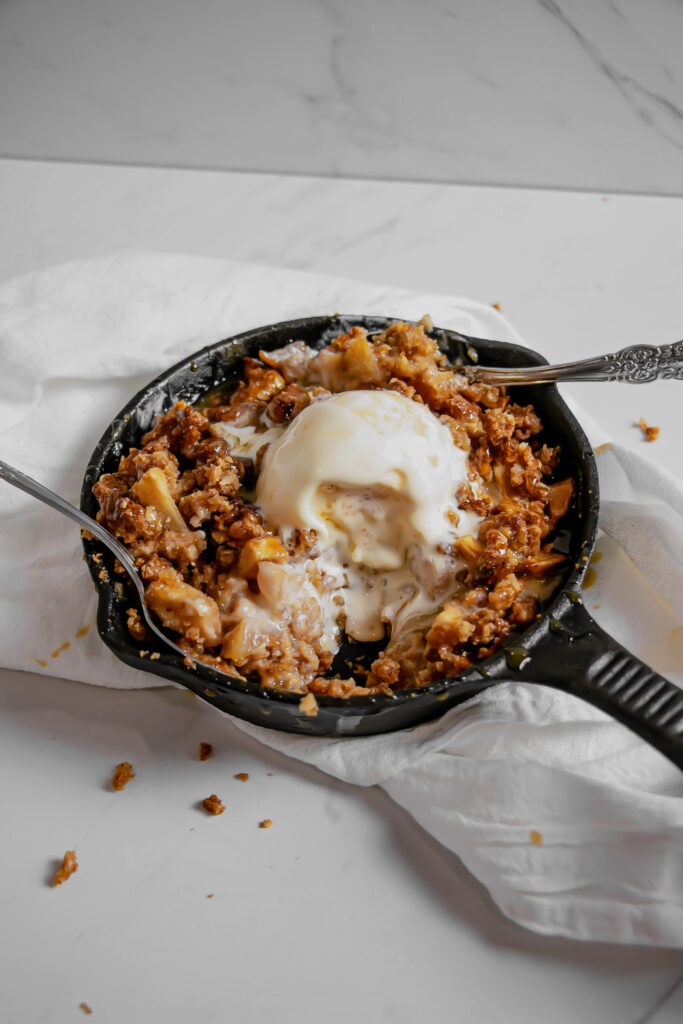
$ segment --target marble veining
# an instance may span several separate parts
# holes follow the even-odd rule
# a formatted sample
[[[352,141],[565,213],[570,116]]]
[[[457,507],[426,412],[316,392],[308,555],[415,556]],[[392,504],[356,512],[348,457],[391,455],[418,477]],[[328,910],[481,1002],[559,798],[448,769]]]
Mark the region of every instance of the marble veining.
[[[253,0],[249,4],[183,3],[179,0],[62,1],[58,4],[31,4],[5,0],[0,6],[0,154],[6,156],[427,181],[683,194],[683,6],[676,0],[613,0],[599,4],[566,0],[488,0],[373,0],[372,4],[351,0]]]
[[[683,106],[648,87],[631,76],[618,69],[601,51],[598,45],[580,30],[577,25],[556,0],[538,0],[539,5],[559,20],[574,37],[586,54],[590,57],[628,103],[632,105],[635,112],[646,126],[651,127],[678,148],[683,148],[683,135],[680,128],[683,123]],[[612,0],[608,7],[620,18],[624,17],[616,3]],[[663,65],[661,69],[671,82],[673,76],[669,67]]]

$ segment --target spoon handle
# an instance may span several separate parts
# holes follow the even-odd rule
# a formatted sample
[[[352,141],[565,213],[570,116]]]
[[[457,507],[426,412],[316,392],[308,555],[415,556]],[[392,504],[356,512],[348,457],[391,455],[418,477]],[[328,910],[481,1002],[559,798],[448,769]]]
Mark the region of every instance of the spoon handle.
[[[127,549],[121,544],[101,525],[51,490],[19,470],[0,460],[0,479],[23,491],[76,522],[79,526],[98,538],[114,553],[124,566],[133,580],[142,599],[144,592],[134,563]]]
[[[144,588],[133,559],[127,549],[96,521],[46,487],[22,472],[0,460],[0,479],[23,491],[76,522],[80,527],[99,539],[119,560],[131,579],[139,596],[142,614],[149,629],[169,647],[187,661],[188,654],[158,628],[152,619],[145,603]]]
[[[661,346],[639,345],[627,347],[614,353],[579,361],[550,366],[539,366],[512,368],[474,366],[465,368],[464,372],[469,379],[479,382],[497,385],[548,383],[564,381],[615,381],[629,383],[646,383],[659,379],[683,379],[683,340],[671,345]]]

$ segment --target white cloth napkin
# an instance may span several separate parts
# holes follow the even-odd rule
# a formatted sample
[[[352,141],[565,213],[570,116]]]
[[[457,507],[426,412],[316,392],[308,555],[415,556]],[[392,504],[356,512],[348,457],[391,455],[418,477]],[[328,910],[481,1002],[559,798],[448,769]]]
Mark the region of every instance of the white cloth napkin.
[[[429,724],[404,732],[363,739],[301,739],[231,720],[268,745],[356,785],[379,784],[427,830],[462,859],[507,916],[535,931],[584,939],[683,947],[683,774],[627,730],[579,700],[545,687],[510,682],[492,689]],[[201,346],[255,326],[293,317],[341,311],[417,318],[428,312],[437,324],[477,336],[522,340],[494,309],[465,299],[412,293],[304,273],[183,256],[125,253],[104,259],[65,265],[5,283],[0,289],[0,456],[77,504],[85,464],[100,435],[129,397],[156,374]],[[683,683],[683,484],[632,451],[608,445],[600,454],[602,536],[596,584],[584,594],[587,605],[610,632],[673,681]],[[76,527],[0,481],[0,662],[3,666],[120,687],[154,686],[154,678],[123,666],[100,642],[94,627],[96,601],[82,557]],[[596,444],[604,439],[581,411],[577,413]]]

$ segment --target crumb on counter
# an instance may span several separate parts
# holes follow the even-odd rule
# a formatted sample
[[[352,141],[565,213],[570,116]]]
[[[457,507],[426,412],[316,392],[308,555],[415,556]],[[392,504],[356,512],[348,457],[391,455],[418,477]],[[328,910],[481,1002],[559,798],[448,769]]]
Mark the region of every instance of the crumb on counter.
[[[264,829],[266,829],[272,827],[272,820],[268,818],[259,822],[259,828]]]
[[[318,704],[315,697],[312,693],[308,693],[303,697],[302,697],[299,703],[299,709],[308,717],[315,717],[318,712]]]
[[[225,807],[221,800],[218,798],[216,794],[213,794],[202,801],[202,806],[206,813],[212,815],[218,815],[224,813]]]
[[[249,774],[245,772],[240,772],[235,774],[234,778],[240,781],[245,782],[249,780]]]
[[[214,898],[214,893],[209,893],[211,894],[207,894],[207,898],[210,899]]]
[[[122,762],[116,766],[111,782],[112,789],[120,791],[136,776],[129,762]]]
[[[500,303],[496,302],[495,302],[491,304],[493,308],[500,312],[501,311],[501,307]]]
[[[203,762],[211,758],[213,754],[213,748],[211,744],[202,740],[199,744],[199,760]]]
[[[529,838],[531,843],[536,846],[541,846],[543,843],[543,839],[542,835],[539,831],[535,830],[531,830],[529,833]]]
[[[83,1012],[83,1013],[87,1015],[91,1015],[93,1011],[89,1005],[85,1002],[80,1002],[79,1007]]]
[[[653,442],[658,438],[660,431],[660,427],[651,426],[647,425],[644,419],[642,416],[637,425],[642,431],[647,442]]]
[[[71,850],[67,850],[64,855],[61,866],[57,870],[53,879],[53,887],[60,885],[67,880],[70,876],[76,872],[78,868],[78,864],[75,851]]]

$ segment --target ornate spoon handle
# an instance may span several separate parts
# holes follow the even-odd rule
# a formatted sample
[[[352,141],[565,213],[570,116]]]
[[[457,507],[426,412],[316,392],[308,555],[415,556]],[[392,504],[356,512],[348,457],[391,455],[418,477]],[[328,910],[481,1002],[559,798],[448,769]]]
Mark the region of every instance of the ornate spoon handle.
[[[82,528],[97,537],[119,560],[131,579],[139,596],[141,610],[147,626],[155,634],[168,646],[185,659],[189,656],[157,627],[145,603],[145,594],[143,585],[134,562],[128,550],[103,527],[80,510],[43,485],[14,467],[0,460],[0,479],[35,498],[74,521]]]
[[[560,381],[617,381],[629,383],[646,383],[659,379],[683,379],[683,340],[671,345],[661,346],[640,345],[627,347],[614,353],[579,361],[552,366],[540,366],[513,368],[484,367],[474,366],[464,368],[464,372],[470,379],[484,383],[506,385],[544,383],[552,383]]]

